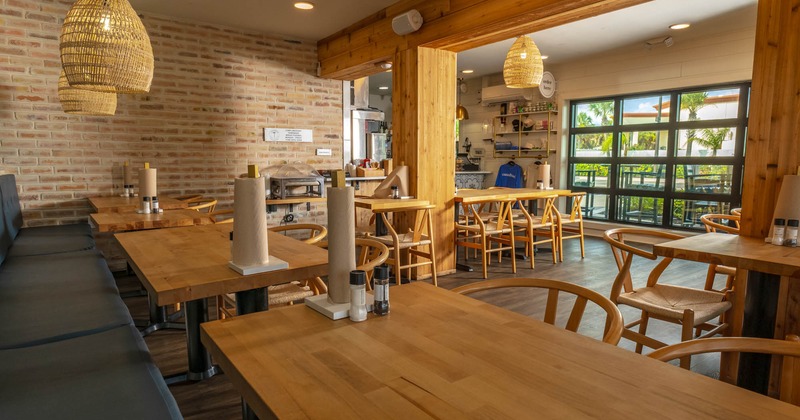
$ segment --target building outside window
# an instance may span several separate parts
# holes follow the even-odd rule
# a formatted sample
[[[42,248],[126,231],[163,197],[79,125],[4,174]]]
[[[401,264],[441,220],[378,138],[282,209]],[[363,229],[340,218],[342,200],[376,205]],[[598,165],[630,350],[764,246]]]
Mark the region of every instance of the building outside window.
[[[674,228],[701,229],[700,216],[706,213],[728,213],[740,204],[750,82],[602,98],[571,101],[569,120],[569,189],[588,192],[583,206],[584,218]]]

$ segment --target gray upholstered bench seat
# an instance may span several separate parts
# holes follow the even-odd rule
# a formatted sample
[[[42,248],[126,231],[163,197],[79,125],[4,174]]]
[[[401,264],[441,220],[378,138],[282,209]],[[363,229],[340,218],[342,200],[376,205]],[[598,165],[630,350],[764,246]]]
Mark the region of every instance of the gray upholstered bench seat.
[[[51,226],[21,228],[8,252],[8,257],[44,255],[87,250],[93,249],[95,245],[90,226],[86,224],[78,224]]]
[[[128,419],[175,419],[182,418],[175,401],[152,361],[149,353],[138,331],[133,326],[123,326],[94,334],[32,347],[0,351],[0,417],[10,419],[46,419],[67,418],[123,420]]]
[[[88,334],[132,323],[129,311],[120,298],[113,276],[97,250],[39,256],[8,258],[0,267],[0,345],[0,349],[30,346]]]

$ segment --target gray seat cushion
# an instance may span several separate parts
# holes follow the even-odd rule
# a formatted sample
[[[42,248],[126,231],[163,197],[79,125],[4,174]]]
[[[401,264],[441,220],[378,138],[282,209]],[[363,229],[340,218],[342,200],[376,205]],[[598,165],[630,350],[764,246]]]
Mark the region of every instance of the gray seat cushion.
[[[37,346],[10,350],[0,350],[0,404],[3,419],[44,419],[67,418],[96,419],[181,419],[181,414],[159,371],[152,361],[145,344],[133,326],[123,326],[95,334]]]
[[[35,345],[93,333],[132,323],[128,309],[120,298],[113,277],[99,252],[91,250],[72,253],[8,258],[0,268],[0,321],[0,349],[14,348]]]
[[[21,228],[8,253],[8,257],[44,255],[78,251],[93,249],[95,245],[90,226],[86,224],[65,225],[33,227]]]
[[[12,240],[16,237],[17,233],[22,226],[23,221],[19,199],[16,186],[15,177],[13,174],[2,174],[0,177],[0,200],[2,203],[2,215],[5,225],[5,229],[7,233]]]

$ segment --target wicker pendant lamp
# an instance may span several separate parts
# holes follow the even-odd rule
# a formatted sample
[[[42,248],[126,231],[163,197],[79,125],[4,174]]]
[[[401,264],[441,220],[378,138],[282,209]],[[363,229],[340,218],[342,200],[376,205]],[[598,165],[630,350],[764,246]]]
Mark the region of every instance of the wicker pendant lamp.
[[[504,63],[503,73],[506,86],[510,88],[524,88],[537,87],[541,82],[543,74],[543,64],[541,54],[538,48],[530,37],[523,35],[516,40],[510,48]]]
[[[58,96],[62,106],[63,111],[68,114],[80,115],[111,116],[115,114],[117,103],[117,97],[115,93],[100,92],[81,89],[70,87],[63,69],[58,82]]]
[[[466,86],[463,81],[463,79],[458,79],[457,105],[456,112],[456,116],[457,120],[469,120],[469,115],[468,110],[460,103],[460,99],[462,91],[466,91]]]
[[[71,87],[105,92],[128,93],[143,93],[149,91],[153,75],[154,59],[149,37],[143,24],[127,0],[77,0],[67,14],[62,29],[60,40],[60,49],[62,66]]]

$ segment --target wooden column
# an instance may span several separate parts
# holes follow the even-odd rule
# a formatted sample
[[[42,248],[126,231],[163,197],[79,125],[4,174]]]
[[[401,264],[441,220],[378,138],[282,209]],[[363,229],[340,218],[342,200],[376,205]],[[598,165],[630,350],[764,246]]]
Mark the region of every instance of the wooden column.
[[[392,152],[395,165],[403,163],[410,168],[410,189],[412,194],[436,205],[436,209],[432,215],[433,219],[438,272],[442,274],[454,272],[455,258],[453,233],[454,229],[455,151],[456,53],[431,48],[417,47],[398,52],[394,57],[393,84],[393,141]]]
[[[743,212],[741,235],[757,237],[767,237],[783,174],[795,174],[800,161],[800,29],[800,0],[759,0],[756,34],[749,125],[747,139],[742,204]]]

